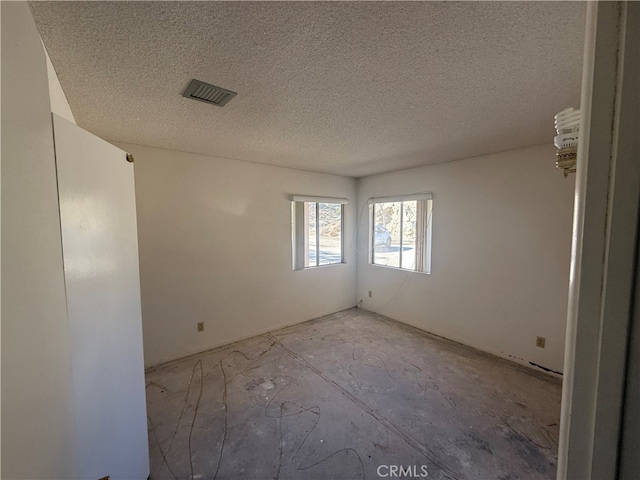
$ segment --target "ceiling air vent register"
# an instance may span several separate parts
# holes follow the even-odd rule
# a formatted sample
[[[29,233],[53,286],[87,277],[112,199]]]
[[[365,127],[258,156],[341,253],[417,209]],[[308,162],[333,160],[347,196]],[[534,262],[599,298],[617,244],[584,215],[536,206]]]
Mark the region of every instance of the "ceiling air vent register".
[[[194,79],[193,78],[183,94],[184,97],[200,101],[221,107],[227,104],[238,93],[216,86]]]

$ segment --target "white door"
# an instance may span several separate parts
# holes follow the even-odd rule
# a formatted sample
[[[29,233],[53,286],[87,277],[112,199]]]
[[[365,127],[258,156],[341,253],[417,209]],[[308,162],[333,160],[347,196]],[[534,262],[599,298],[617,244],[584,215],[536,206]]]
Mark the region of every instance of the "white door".
[[[53,115],[65,276],[69,323],[77,438],[74,450],[80,477],[84,479],[96,479],[109,476],[113,479],[147,479],[149,469],[138,255],[133,164],[127,162],[125,152],[60,117]]]

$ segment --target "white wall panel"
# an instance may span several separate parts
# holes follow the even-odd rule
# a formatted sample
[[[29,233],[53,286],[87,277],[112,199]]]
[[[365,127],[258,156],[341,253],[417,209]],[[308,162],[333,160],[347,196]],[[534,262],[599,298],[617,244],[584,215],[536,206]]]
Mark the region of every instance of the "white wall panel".
[[[43,47],[46,59],[48,79],[49,83],[49,93],[52,112],[73,123],[76,124],[75,118],[69,104],[53,65],[47,52],[43,45]]]
[[[357,300],[366,308],[434,333],[531,367],[533,363],[557,372],[562,372],[569,278],[574,182],[574,176],[565,179],[555,167],[555,150],[551,142],[546,145],[359,179],[358,188],[358,273]],[[366,203],[369,198],[426,192],[433,192],[433,238],[431,275],[426,275],[370,265],[368,261],[368,221]],[[543,350],[535,345],[537,335],[546,338],[546,346]]]
[[[2,478],[15,479],[74,478],[75,472],[72,455],[74,432],[72,384],[63,272],[53,139],[45,57],[40,39],[26,2],[1,2],[2,20],[2,245],[2,456]]]
[[[149,472],[145,387],[143,359],[137,235],[133,165],[127,161],[125,152],[56,115],[53,115],[64,257],[77,435],[75,449],[80,478],[145,479]]]
[[[283,326],[303,321],[355,306],[355,179],[133,145],[120,145],[135,155],[136,187],[140,249],[142,302],[146,365],[152,365]],[[291,198],[292,194],[345,198],[351,201],[345,208],[346,263],[296,271],[292,267]],[[197,332],[197,322],[205,322],[204,332]]]

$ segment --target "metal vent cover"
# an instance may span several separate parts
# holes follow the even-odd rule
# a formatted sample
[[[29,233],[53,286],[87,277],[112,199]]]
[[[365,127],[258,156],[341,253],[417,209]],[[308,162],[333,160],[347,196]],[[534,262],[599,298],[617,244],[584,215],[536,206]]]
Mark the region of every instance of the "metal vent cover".
[[[194,79],[193,78],[182,95],[185,97],[221,107],[227,104],[238,93],[213,85]]]

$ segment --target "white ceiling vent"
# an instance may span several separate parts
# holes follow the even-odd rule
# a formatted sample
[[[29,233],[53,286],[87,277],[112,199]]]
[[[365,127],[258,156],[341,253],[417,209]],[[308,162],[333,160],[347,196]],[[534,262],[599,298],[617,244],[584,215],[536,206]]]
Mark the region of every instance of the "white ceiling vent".
[[[219,87],[194,79],[193,78],[182,96],[221,107],[230,101],[238,93]]]

